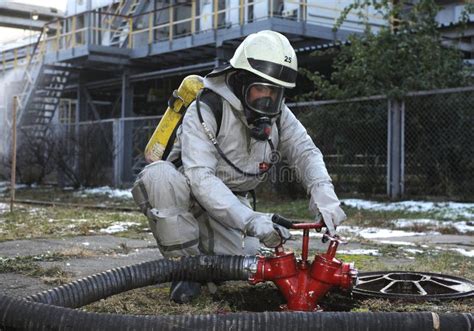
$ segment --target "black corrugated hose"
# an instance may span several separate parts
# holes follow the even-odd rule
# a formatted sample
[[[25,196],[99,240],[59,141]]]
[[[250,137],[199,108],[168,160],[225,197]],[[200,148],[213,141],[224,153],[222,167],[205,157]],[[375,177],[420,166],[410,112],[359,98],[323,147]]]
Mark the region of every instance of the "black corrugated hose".
[[[292,330],[404,330],[431,330],[470,331],[474,330],[474,317],[471,313],[445,314],[436,314],[428,312],[406,313],[297,312],[239,313],[208,315],[140,316],[90,313],[73,309],[115,294],[135,288],[177,280],[209,281],[246,280],[255,267],[256,256],[197,256],[182,258],[178,260],[163,259],[110,270],[46,291],[24,299],[18,299],[0,295],[0,329],[41,330],[183,330]]]

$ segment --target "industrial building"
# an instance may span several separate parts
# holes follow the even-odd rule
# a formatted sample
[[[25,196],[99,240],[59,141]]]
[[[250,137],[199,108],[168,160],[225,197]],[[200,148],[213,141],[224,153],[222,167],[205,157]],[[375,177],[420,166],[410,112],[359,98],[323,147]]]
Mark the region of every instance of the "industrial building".
[[[52,125],[62,125],[69,132],[75,132],[91,124],[103,137],[102,143],[108,146],[109,180],[117,186],[130,183],[144,164],[142,151],[158,120],[166,107],[169,96],[188,73],[204,75],[216,67],[225,64],[241,41],[249,34],[264,29],[274,30],[286,35],[296,50],[300,66],[325,71],[324,63],[313,63],[310,54],[315,50],[344,42],[349,34],[361,32],[367,22],[352,13],[337,32],[332,27],[343,9],[353,1],[347,0],[332,1],[320,0],[286,1],[282,0],[198,0],[194,1],[132,0],[69,0],[65,14],[34,6],[12,4],[8,2],[0,4],[0,25],[38,30],[31,43],[4,45],[1,50],[0,95],[1,118],[0,135],[5,138],[10,120],[7,109],[11,109],[14,95],[18,95],[18,126],[26,129],[31,136],[41,138],[46,136]],[[447,37],[459,39],[451,25],[459,17],[463,1],[442,1],[444,8],[438,15]],[[458,45],[470,58],[474,53],[471,29]],[[368,22],[374,30],[387,23],[374,11],[367,11]],[[4,155],[9,148],[5,139],[0,151]],[[81,160],[69,160],[77,165]]]

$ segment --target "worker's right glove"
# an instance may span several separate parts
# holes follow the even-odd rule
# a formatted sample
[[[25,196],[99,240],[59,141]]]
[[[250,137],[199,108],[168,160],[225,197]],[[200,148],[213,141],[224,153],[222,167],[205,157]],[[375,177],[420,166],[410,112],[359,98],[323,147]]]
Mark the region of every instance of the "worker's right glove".
[[[291,237],[289,230],[276,224],[272,223],[272,214],[256,213],[250,222],[246,225],[246,234],[259,238],[259,239],[265,246],[273,248],[278,246],[283,243]]]
[[[310,209],[316,216],[317,221],[320,213],[322,217],[329,233],[332,236],[336,235],[336,227],[338,226],[347,218],[346,215],[340,206],[340,202],[335,193],[333,185],[329,182],[325,183],[321,183],[313,188],[311,192]]]

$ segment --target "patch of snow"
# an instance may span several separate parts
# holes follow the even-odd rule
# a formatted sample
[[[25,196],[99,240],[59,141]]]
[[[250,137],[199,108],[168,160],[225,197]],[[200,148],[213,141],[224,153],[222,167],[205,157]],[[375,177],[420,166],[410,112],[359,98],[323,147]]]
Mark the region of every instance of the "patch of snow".
[[[474,232],[474,223],[472,222],[455,222],[451,224],[455,229],[461,233]]]
[[[89,221],[86,219],[71,219],[68,221],[75,223],[84,223]]]
[[[418,212],[429,212],[434,214],[437,216],[447,218],[455,218],[462,217],[470,219],[474,217],[474,203],[439,202],[417,201],[407,200],[409,201],[393,202],[380,202],[358,199],[343,199],[342,202],[347,206],[359,209],[378,211],[395,211]]]
[[[91,195],[105,195],[112,198],[132,198],[132,195],[130,190],[128,190],[114,189],[107,186],[103,186],[103,187],[84,189],[79,191],[74,194],[79,196],[84,197]]]
[[[468,250],[461,248],[450,248],[449,250],[453,251],[457,251],[459,253],[464,256],[470,257],[474,257],[474,250]]]
[[[393,224],[398,227],[404,228],[408,227],[412,227],[416,225],[436,225],[440,222],[439,221],[431,219],[395,219],[397,220],[392,220],[392,224]]]
[[[84,246],[88,246],[91,244],[88,242],[83,242],[82,245]]]
[[[10,183],[6,181],[0,181],[0,193],[6,192],[9,188]]]
[[[33,216],[40,216],[44,214],[45,212],[46,211],[42,208],[28,208],[28,213]]]
[[[352,227],[348,226],[339,226],[338,229],[339,232],[346,232],[358,235],[366,239],[381,238],[405,237],[414,236],[422,236],[428,234],[426,233],[412,232],[400,230],[394,230],[382,228],[368,227],[370,228],[363,228],[355,226]],[[432,232],[429,234],[438,234]]]
[[[409,253],[414,254],[422,253],[425,251],[418,249],[404,249],[404,251]]]
[[[461,221],[442,221],[431,219],[398,219],[390,222],[397,227],[402,228],[412,227],[417,225],[421,225],[429,227],[438,228],[446,228],[451,227],[455,228],[458,232],[463,233],[474,232],[474,226],[471,222]]]
[[[118,222],[104,229],[100,229],[100,232],[103,233],[113,234],[114,233],[126,231],[128,228],[129,227],[135,225],[139,225],[139,223],[135,222]]]
[[[2,193],[6,192],[10,190],[10,182],[6,181],[0,181],[0,193]],[[29,185],[21,184],[16,184],[15,187],[15,189],[19,190],[20,189],[27,188],[28,186]]]
[[[10,207],[8,204],[4,203],[0,203],[0,212],[2,213],[7,211],[11,208]]]
[[[405,246],[416,246],[416,244],[411,242],[397,241],[385,240],[381,240],[376,242],[379,242],[377,243],[386,244],[394,245]]]
[[[380,255],[379,251],[376,249],[354,249],[350,250],[339,250],[338,252],[339,254],[356,255],[371,255],[376,256]]]

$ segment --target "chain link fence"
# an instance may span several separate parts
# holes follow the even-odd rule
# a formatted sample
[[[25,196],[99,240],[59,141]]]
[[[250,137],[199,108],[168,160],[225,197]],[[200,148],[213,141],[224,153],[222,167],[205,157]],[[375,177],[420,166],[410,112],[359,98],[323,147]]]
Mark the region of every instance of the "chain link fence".
[[[345,101],[304,102],[290,105],[291,109],[307,129],[308,133],[322,152],[328,169],[338,194],[349,196],[382,196],[387,194],[391,181],[391,168],[399,172],[401,196],[417,198],[437,197],[468,201],[474,201],[474,87],[409,94],[396,110],[401,112],[400,121],[400,157],[394,158],[390,137],[394,123],[388,116],[394,108],[393,103],[383,97],[376,97]],[[49,138],[30,139],[27,128],[23,130],[19,148],[19,173],[24,182],[39,182],[50,173],[56,171],[56,177],[72,184],[89,186],[111,184],[122,184],[125,177],[130,183],[145,165],[143,151],[161,116],[147,117],[117,119],[51,126]],[[270,176],[271,190],[290,195],[306,194],[294,175],[287,172],[285,176]],[[401,160],[394,168],[393,160]]]
[[[61,185],[84,186],[91,186],[108,185],[113,181],[115,152],[114,147],[114,130],[112,121],[99,121],[95,122],[86,122],[77,124],[50,124],[40,132],[33,126],[26,126],[21,128],[18,133],[17,158],[17,173],[19,181],[27,184],[47,182],[57,182]],[[9,155],[6,160],[1,160],[7,165],[11,164]]]
[[[374,195],[385,194],[387,177],[387,100],[383,98],[374,98],[361,101],[341,102],[312,102],[289,105],[292,110],[306,128],[308,133],[323,154],[325,162],[338,194],[355,194]]]
[[[444,196],[458,200],[474,200],[474,89],[460,89],[449,91],[440,91],[433,93],[419,95],[415,94],[405,98],[405,194],[409,196]]]
[[[474,201],[474,87],[470,87],[409,94],[401,103],[400,130],[400,164],[395,165],[400,172],[401,196],[417,198],[437,197],[468,201]],[[387,194],[390,183],[389,172],[390,152],[389,136],[396,128],[389,128],[388,114],[390,101],[383,98],[367,98],[357,100],[338,102],[312,102],[293,104],[291,107],[325,157],[325,161],[338,193],[369,196],[381,194]]]

